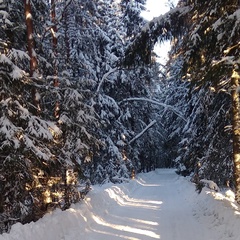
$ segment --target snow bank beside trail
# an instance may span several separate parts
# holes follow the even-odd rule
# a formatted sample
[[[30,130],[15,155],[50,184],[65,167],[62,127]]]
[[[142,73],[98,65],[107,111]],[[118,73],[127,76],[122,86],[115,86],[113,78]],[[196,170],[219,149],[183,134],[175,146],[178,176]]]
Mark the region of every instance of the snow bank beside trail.
[[[240,206],[235,202],[234,197],[234,193],[230,190],[219,192],[212,191],[204,187],[202,191],[199,195],[196,200],[196,205],[195,214],[198,219],[200,223],[207,223],[209,229],[214,229],[216,235],[215,239],[220,240],[232,239],[233,240],[240,240]]]
[[[57,209],[51,213],[47,214],[36,222],[32,222],[28,224],[23,225],[19,223],[14,224],[9,234],[3,233],[5,234],[0,235],[0,240],[66,240],[76,240],[81,239],[85,240],[90,239],[88,234],[94,231],[92,227],[97,222],[101,222],[107,216],[110,209],[115,208],[127,201],[129,192],[133,193],[135,189],[144,184],[146,180],[157,174],[153,172],[145,174],[140,174],[142,178],[135,180],[130,180],[130,183],[116,184],[108,183],[101,186],[97,185],[92,187],[92,189],[83,201],[79,203],[71,205],[71,208],[65,211]],[[92,238],[95,240],[98,238]]]
[[[32,222],[28,224],[23,225],[20,223],[13,225],[10,234],[6,234],[0,235],[0,240],[58,240],[74,240],[81,239],[85,240],[90,238],[85,236],[91,231],[91,225],[96,222],[96,218],[99,218],[104,215],[113,204],[110,200],[108,193],[105,191],[114,187],[112,184],[107,184],[100,187],[95,185],[92,190],[82,202],[75,204],[71,205],[71,208],[64,211],[57,209],[51,213],[47,214],[36,222]]]

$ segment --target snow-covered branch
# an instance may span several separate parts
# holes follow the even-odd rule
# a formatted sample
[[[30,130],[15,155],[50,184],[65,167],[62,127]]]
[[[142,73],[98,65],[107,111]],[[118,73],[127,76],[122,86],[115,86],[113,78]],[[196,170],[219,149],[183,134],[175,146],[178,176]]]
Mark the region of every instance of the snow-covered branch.
[[[129,141],[129,145],[130,144],[139,138],[150,128],[156,123],[156,120],[153,120],[149,125],[138,134],[131,140]]]
[[[181,113],[177,110],[171,106],[164,103],[159,102],[155,100],[144,98],[128,98],[123,100],[119,103],[129,101],[142,101],[149,102],[153,104],[161,106],[174,112],[174,113],[185,121],[187,121]]]
[[[101,87],[103,83],[107,78],[108,76],[117,70],[117,68],[114,68],[112,69],[108,72],[104,74],[100,82],[96,91],[96,93],[99,93]]]
[[[149,22],[143,27],[141,32],[136,36],[134,41],[129,45],[125,52],[125,58],[123,63],[127,66],[131,66],[140,61],[139,59],[148,65],[151,61],[151,52],[154,46],[157,41],[163,42],[166,40],[170,40],[174,36],[178,36],[183,34],[184,28],[183,22],[186,15],[190,10],[191,8],[187,6],[179,7],[174,8],[165,14],[153,19]]]

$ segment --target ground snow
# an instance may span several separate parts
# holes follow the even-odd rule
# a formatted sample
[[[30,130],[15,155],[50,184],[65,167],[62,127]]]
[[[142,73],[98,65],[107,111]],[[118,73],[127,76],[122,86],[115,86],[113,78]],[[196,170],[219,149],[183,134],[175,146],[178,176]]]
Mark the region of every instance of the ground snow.
[[[52,213],[46,215],[37,222],[24,225],[18,223],[13,226],[10,234],[6,234],[0,235],[0,240],[67,240],[134,240],[152,240],[156,239],[173,240],[240,240],[240,216],[239,207],[234,201],[232,192],[229,190],[225,193],[217,192],[204,188],[200,195],[196,193],[194,185],[185,178],[176,175],[174,170],[170,169],[157,169],[156,171],[140,174],[133,180],[128,183],[115,185],[111,184],[106,184],[102,186],[95,186],[82,203],[76,204],[66,211],[57,210]]]

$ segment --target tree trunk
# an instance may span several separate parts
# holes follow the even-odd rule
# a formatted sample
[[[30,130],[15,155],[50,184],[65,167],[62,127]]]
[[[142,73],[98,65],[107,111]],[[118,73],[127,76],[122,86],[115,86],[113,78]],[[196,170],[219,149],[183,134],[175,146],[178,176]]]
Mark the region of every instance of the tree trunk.
[[[54,87],[58,87],[59,85],[58,79],[57,76],[58,75],[57,66],[56,55],[57,57],[57,37],[56,35],[57,31],[56,18],[55,1],[56,0],[51,0],[51,20],[53,25],[51,29],[52,37],[52,45],[54,56],[54,81],[53,83]]]
[[[55,87],[59,87],[58,73],[57,62],[57,42],[58,44],[57,37],[57,31],[56,14],[56,0],[51,0],[51,20],[53,25],[51,29],[52,37],[52,45],[54,56],[54,62],[53,60],[54,67],[53,65],[54,71],[53,86]],[[57,120],[59,117],[60,105],[58,100],[56,100],[54,111],[54,116]]]
[[[231,78],[232,82],[231,87],[232,85],[232,112],[233,116],[232,117],[233,137],[233,151],[234,171],[234,176],[236,191],[236,200],[239,204],[240,202],[240,105],[239,84],[239,73],[234,70]]]
[[[25,8],[25,18],[27,30],[27,40],[28,52],[30,59],[30,77],[34,76],[34,73],[37,68],[37,62],[36,55],[34,49],[33,29],[33,24],[31,7],[30,0],[24,0]]]
[[[53,43],[53,47],[54,51],[56,51],[57,43],[57,39],[56,32],[57,34],[56,18],[55,2],[55,0],[51,0],[51,18],[53,26],[52,26],[51,30],[53,38],[52,43]]]
[[[37,69],[38,65],[36,55],[34,48],[33,29],[33,23],[31,5],[30,0],[24,0],[25,10],[25,19],[27,31],[27,42],[28,54],[30,58],[30,77],[34,77],[34,74]],[[32,89],[32,94],[33,104],[35,107],[35,111],[37,115],[41,112],[41,110],[39,102],[39,96],[40,96],[36,88],[34,86]]]
[[[64,35],[65,33],[64,37],[66,52],[66,65],[68,66],[70,62],[70,46],[69,42],[68,29],[68,24],[67,26],[68,20],[68,6],[66,6],[64,10]]]

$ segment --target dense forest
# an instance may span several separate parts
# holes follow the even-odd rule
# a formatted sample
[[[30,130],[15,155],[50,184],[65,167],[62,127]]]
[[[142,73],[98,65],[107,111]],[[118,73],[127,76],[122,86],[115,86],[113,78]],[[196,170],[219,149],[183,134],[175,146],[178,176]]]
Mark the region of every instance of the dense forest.
[[[102,184],[106,182],[120,183],[126,181],[136,173],[152,170],[156,167],[176,167],[179,173],[191,175],[196,183],[203,178],[215,181],[219,186],[229,186],[235,189],[238,202],[240,202],[240,115],[239,82],[240,12],[238,0],[180,0],[176,7],[171,7],[167,13],[148,22],[140,16],[145,7],[146,0],[65,0],[0,0],[0,197],[0,232],[9,231],[11,225],[17,222],[25,223],[37,220],[47,212],[57,207],[67,209],[71,203],[79,201],[87,192],[90,184]],[[171,41],[171,48],[166,66],[162,66],[156,59],[156,54],[152,51],[155,44],[167,40]]]

